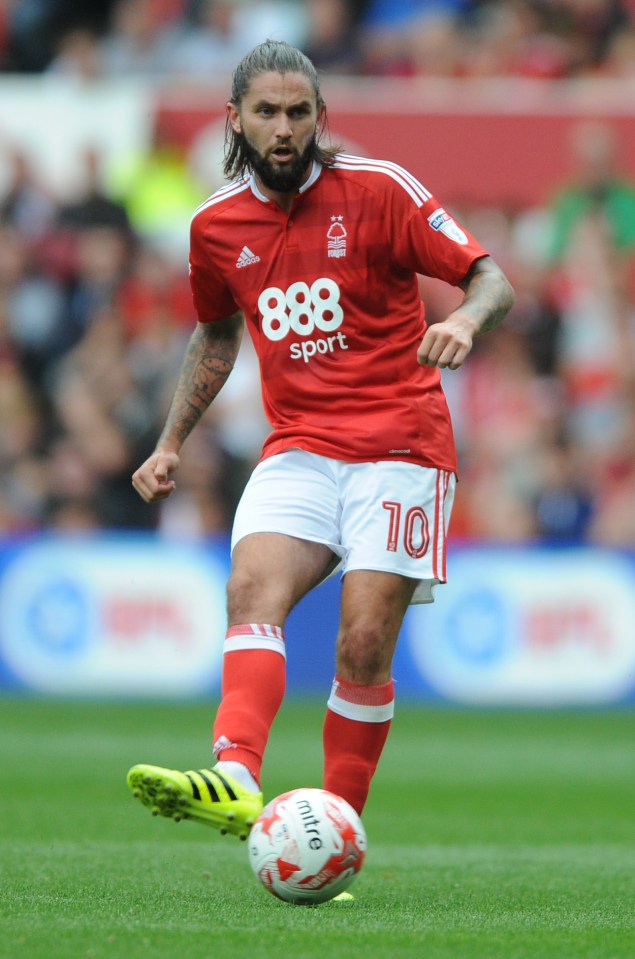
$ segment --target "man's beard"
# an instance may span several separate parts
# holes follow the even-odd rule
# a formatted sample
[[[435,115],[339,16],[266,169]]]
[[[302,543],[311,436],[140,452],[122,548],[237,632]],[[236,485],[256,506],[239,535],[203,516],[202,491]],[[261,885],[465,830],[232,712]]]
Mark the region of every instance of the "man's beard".
[[[243,133],[242,143],[245,156],[250,167],[265,186],[272,191],[283,193],[294,192],[301,186],[308,168],[316,153],[316,142],[314,136],[301,155],[293,159],[290,164],[276,168],[269,159],[260,154],[249,142]]]

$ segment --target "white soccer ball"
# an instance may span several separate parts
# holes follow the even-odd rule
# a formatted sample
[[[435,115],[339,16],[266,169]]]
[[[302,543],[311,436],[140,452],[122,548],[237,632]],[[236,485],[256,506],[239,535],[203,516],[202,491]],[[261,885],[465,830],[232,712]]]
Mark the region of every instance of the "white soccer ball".
[[[326,790],[304,787],[282,794],[268,803],[256,821],[249,835],[248,846],[251,867],[265,888],[279,899],[298,905],[312,905],[330,900],[349,886],[363,865],[367,846],[365,829],[358,814],[344,799]]]

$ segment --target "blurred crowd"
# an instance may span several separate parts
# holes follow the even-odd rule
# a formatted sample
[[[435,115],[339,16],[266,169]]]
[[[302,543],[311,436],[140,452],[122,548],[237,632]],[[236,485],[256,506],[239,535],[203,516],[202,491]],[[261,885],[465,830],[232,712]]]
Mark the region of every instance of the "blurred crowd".
[[[321,70],[361,75],[521,76],[559,78],[593,75],[632,76],[635,72],[635,0],[90,0],[0,0],[0,71],[47,72],[85,78],[139,75],[187,78],[227,74],[246,51],[266,36],[287,40],[304,49]]]
[[[26,153],[2,143],[8,174],[0,193],[0,535],[48,529],[157,529],[200,538],[227,531],[247,476],[257,460],[267,428],[261,409],[257,363],[247,337],[233,376],[186,445],[176,493],[161,505],[147,507],[132,490],[130,475],[151,451],[162,427],[194,319],[185,256],[171,250],[159,227],[140,218],[138,183],[115,189],[98,151],[86,147],[74,193],[61,198],[41,182]],[[451,537],[514,543],[541,540],[635,546],[635,184],[621,171],[622,147],[609,121],[575,124],[570,145],[575,175],[535,208],[507,210],[443,198],[507,272],[517,291],[517,304],[499,331],[479,339],[463,370],[443,375],[456,429],[461,469]],[[260,16],[288,16],[285,29],[318,60],[342,72],[417,72],[428,68],[406,41],[414,23],[451,31],[456,48],[500,13],[500,27],[516,37],[492,58],[478,43],[471,59],[456,56],[449,72],[529,72],[547,57],[520,57],[521,49],[560,51],[569,71],[616,70],[615,49],[633,33],[634,4],[590,0],[539,2],[261,3]],[[184,3],[179,0],[123,0],[91,4],[89,13],[61,0],[0,0],[4,20],[0,38],[6,69],[52,71],[79,69],[70,50],[81,36],[90,51],[91,71],[165,70],[168,62],[193,70],[232,69],[243,45],[257,42],[246,25],[238,43],[233,17],[256,15],[249,1]],[[190,212],[210,192],[203,183],[166,181],[164,166],[151,202],[179,200]],[[430,323],[443,318],[458,299],[454,289],[421,277]],[[327,8],[342,14],[314,28]],[[38,16],[50,30],[32,32]]]
[[[518,301],[500,329],[480,340],[460,377],[445,377],[459,438],[464,486],[454,524],[454,534],[517,542],[535,538],[635,546],[635,183],[619,171],[619,139],[608,123],[584,121],[571,127],[571,144],[575,173],[570,182],[559,185],[544,206],[507,215],[498,208],[467,211],[466,222],[513,279]]]

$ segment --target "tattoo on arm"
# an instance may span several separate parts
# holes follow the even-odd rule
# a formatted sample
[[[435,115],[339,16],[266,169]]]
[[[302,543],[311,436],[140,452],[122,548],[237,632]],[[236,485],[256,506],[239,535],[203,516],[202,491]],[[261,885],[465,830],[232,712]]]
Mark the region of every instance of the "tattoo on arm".
[[[177,387],[172,401],[165,426],[157,445],[181,446],[226,382],[233,368],[241,342],[243,323],[239,314],[217,323],[199,323],[191,336],[182,365]]]
[[[509,311],[514,301],[514,291],[504,274],[505,273],[488,257],[481,260],[477,260],[465,279],[460,285],[465,293],[464,306],[470,309],[478,325],[477,334],[484,333],[498,326]]]

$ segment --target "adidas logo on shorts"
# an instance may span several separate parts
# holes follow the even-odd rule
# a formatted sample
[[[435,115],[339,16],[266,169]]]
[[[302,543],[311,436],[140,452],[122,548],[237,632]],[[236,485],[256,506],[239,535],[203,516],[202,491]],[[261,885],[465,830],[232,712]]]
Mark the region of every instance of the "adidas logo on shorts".
[[[241,268],[260,262],[260,257],[256,255],[246,246],[244,246],[236,262],[236,267]]]

